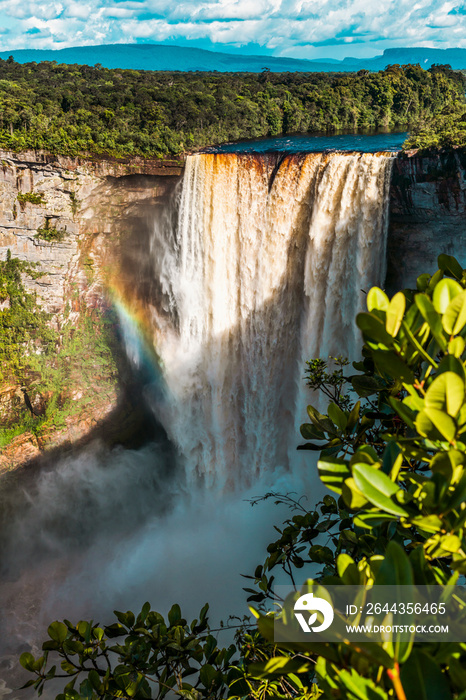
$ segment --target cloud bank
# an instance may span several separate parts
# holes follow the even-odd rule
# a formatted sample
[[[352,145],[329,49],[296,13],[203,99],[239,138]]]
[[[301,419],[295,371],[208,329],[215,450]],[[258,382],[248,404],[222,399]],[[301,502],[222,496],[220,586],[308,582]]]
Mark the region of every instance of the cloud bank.
[[[430,0],[387,0],[383,3],[369,3],[365,0],[183,0],[178,5],[169,0],[49,0],[45,2],[8,0],[0,0],[0,50],[23,48],[62,48],[70,46],[116,43],[167,42],[183,44],[189,43],[204,48],[235,48],[243,51],[304,58],[358,56],[374,56],[385,48],[397,46],[466,47],[466,2]]]

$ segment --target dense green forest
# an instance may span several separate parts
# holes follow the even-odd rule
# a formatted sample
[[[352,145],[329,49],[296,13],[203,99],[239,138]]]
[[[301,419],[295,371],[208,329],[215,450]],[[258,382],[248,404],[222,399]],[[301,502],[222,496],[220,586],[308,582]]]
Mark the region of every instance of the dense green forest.
[[[466,110],[465,106],[460,104],[456,108],[446,109],[444,113],[435,118],[431,118],[427,120],[422,119],[413,125],[408,138],[404,145],[404,149],[408,149],[415,148],[425,150],[466,146]]]
[[[85,66],[58,64],[51,62],[20,64],[11,59],[0,61],[0,146],[18,151],[30,148],[43,149],[59,154],[109,154],[115,156],[166,156],[237,139],[343,129],[387,127],[405,128],[412,123],[426,124],[446,112],[455,114],[464,112],[464,77],[447,66],[434,66],[426,72],[418,66],[391,66],[377,74],[364,71],[352,74],[311,73],[252,74],[190,73],[123,70]]]

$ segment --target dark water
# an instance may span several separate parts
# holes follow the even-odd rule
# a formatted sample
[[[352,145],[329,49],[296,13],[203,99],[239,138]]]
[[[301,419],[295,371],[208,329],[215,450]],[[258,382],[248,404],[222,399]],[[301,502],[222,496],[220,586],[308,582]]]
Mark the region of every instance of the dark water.
[[[311,135],[289,136],[235,142],[205,149],[204,152],[219,153],[254,153],[279,152],[321,152],[329,150],[344,151],[374,152],[387,151],[399,151],[407,137],[407,132],[379,132],[377,133],[354,133],[327,135]]]

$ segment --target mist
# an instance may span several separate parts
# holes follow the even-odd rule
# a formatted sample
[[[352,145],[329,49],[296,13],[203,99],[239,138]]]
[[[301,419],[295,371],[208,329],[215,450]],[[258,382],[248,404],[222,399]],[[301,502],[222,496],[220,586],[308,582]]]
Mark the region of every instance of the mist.
[[[7,682],[0,694],[13,689],[30,677],[18,667],[18,656],[25,650],[37,655],[51,620],[67,618],[72,621],[91,619],[102,624],[112,624],[115,609],[137,611],[147,599],[153,608],[165,615],[176,601],[188,620],[196,617],[204,603],[210,602],[210,622],[216,627],[230,615],[248,615],[246,594],[242,589],[247,583],[239,574],[249,574],[266,558],[266,545],[275,538],[274,524],[279,524],[290,514],[288,509],[266,500],[252,507],[249,500],[270,491],[303,493],[308,490],[306,474],[295,474],[279,469],[247,490],[227,491],[193,488],[192,479],[188,490],[181,458],[173,460],[173,452],[164,445],[149,445],[137,451],[120,449],[106,450],[97,441],[80,454],[66,458],[38,473],[8,494],[2,492],[3,502],[8,495],[8,508],[2,510],[2,574],[0,586],[3,613],[0,630],[0,677]]]

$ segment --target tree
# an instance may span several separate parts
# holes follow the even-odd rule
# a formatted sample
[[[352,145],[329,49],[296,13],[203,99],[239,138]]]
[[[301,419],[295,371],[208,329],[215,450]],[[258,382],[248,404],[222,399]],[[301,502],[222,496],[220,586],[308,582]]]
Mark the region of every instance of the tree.
[[[85,655],[91,667],[78,692],[70,688],[59,698],[161,697],[166,683],[188,699],[230,697],[362,700],[458,700],[466,698],[466,643],[460,642],[445,644],[400,640],[396,633],[382,641],[352,642],[340,635],[330,642],[298,643],[289,633],[289,608],[305,589],[335,585],[440,585],[456,606],[458,620],[464,619],[465,609],[457,583],[466,572],[464,525],[466,521],[466,272],[452,256],[440,255],[438,272],[419,276],[416,290],[403,290],[389,299],[383,290],[374,287],[367,295],[367,311],[358,315],[357,322],[363,337],[362,361],[353,364],[357,374],[344,376],[345,361],[339,359],[334,371],[323,361],[308,362],[308,384],[331,399],[326,415],[309,405],[309,422],[301,426],[305,449],[320,451],[318,472],[330,492],[312,511],[290,495],[266,494],[288,504],[294,513],[268,548],[268,556],[251,577],[255,587],[247,589],[259,630],[241,624],[234,649],[205,652],[203,636],[206,628],[195,621],[188,629],[176,606],[169,625],[145,606],[140,616],[118,614],[119,622],[104,630],[89,623],[52,623],[41,660],[24,654],[20,662],[37,677],[32,682],[40,690],[57,669],[48,667],[49,652],[63,658],[62,671],[75,678]],[[170,637],[176,641],[177,672],[174,681],[156,677],[154,688],[143,681],[150,659],[155,658],[155,668],[167,668],[167,641]],[[288,575],[295,589],[275,613],[269,602],[274,599],[273,572],[278,566]],[[117,667],[102,656],[106,636],[125,635],[124,643],[111,649],[118,657]],[[194,653],[199,679],[188,688],[183,685]],[[307,566],[313,566],[312,578],[299,592],[295,583],[306,578]],[[273,641],[278,628],[284,642]]]

